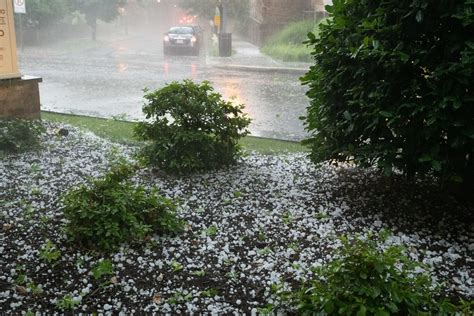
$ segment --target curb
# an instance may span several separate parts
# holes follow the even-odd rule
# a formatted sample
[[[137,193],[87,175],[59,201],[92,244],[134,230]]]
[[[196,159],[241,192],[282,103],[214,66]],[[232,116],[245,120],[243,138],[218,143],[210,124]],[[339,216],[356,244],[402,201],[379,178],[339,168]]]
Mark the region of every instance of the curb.
[[[272,67],[254,66],[242,65],[230,64],[226,65],[209,63],[208,66],[221,69],[241,71],[257,72],[266,73],[279,73],[292,74],[303,75],[307,73],[310,69],[302,68],[280,67]]]

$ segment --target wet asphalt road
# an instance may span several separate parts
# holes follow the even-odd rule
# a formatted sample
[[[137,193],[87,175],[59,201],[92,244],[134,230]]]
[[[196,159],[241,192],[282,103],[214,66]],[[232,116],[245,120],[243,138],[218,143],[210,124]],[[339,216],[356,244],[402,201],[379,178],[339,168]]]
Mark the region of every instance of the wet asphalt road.
[[[19,53],[20,69],[23,74],[40,76],[44,79],[40,87],[42,109],[52,111],[103,117],[117,116],[129,119],[142,119],[143,91],[145,87],[152,89],[159,88],[172,81],[188,78],[198,81],[207,80],[212,82],[217,90],[228,99],[233,98],[235,102],[245,104],[245,110],[253,120],[251,127],[251,135],[292,140],[299,140],[305,137],[303,125],[299,118],[304,113],[308,103],[305,92],[298,79],[299,75],[295,74],[252,72],[215,68],[207,64],[205,51],[198,57],[184,55],[163,57],[161,38],[147,35],[135,35],[113,39],[92,41],[87,38],[58,43],[52,46],[28,47]]]

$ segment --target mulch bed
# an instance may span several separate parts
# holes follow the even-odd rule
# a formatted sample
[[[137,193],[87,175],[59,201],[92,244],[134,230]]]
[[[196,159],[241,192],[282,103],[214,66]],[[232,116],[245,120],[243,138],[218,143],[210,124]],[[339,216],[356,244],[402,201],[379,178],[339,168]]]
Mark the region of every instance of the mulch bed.
[[[155,237],[142,244],[124,246],[117,252],[104,256],[82,249],[68,242],[62,228],[64,221],[60,196],[71,187],[103,174],[107,170],[110,153],[113,149],[126,156],[131,156],[135,148],[117,145],[69,126],[69,136],[57,136],[55,131],[63,125],[46,123],[48,128],[41,151],[1,157],[0,167],[0,313],[39,312],[62,312],[58,306],[69,298],[76,312],[101,312],[220,313],[256,313],[266,305],[279,302],[270,288],[277,283],[290,289],[312,275],[311,268],[322,265],[331,260],[334,250],[342,244],[337,237],[346,234],[366,234],[389,230],[394,234],[384,243],[405,245],[413,259],[428,264],[434,283],[443,283],[446,294],[457,299],[474,297],[474,230],[471,218],[465,215],[473,213],[472,205],[458,202],[435,190],[428,180],[414,184],[400,178],[388,183],[373,170],[360,169],[353,166],[324,164],[315,167],[303,154],[288,154],[265,156],[251,153],[230,169],[182,177],[167,176],[150,170],[141,170],[133,180],[149,188],[156,187],[162,194],[179,202],[179,216],[187,222],[185,231],[176,236]],[[113,275],[107,277],[108,282],[94,280],[90,271],[103,259],[110,259],[114,265]],[[62,254],[57,262],[49,263],[40,257],[41,248],[49,239]]]

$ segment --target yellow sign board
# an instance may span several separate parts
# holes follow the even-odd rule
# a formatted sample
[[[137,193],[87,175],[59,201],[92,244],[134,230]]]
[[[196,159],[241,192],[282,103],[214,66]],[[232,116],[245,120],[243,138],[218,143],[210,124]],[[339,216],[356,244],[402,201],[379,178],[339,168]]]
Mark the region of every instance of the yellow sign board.
[[[17,78],[22,77],[18,71],[17,58],[16,41],[13,14],[12,0],[0,0],[0,79]]]
[[[214,25],[219,28],[220,28],[221,24],[221,17],[219,15],[215,15],[217,16],[214,16]]]

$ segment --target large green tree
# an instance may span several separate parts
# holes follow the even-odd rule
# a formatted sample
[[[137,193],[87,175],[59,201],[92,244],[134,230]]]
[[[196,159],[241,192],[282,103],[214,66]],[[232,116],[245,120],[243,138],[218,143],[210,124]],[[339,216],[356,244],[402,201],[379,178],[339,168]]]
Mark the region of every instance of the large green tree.
[[[61,20],[65,15],[69,13],[71,9],[69,1],[59,0],[50,0],[46,1],[38,0],[26,0],[26,15],[18,14],[15,21],[23,20],[24,25],[41,28],[48,25],[53,24]]]
[[[466,188],[473,184],[474,176],[474,2],[470,0],[334,0],[327,25],[322,25],[319,37],[312,35],[309,42],[314,48],[315,64],[302,80],[309,85],[308,95],[311,100],[306,119],[306,127],[313,136],[304,142],[311,146],[313,161],[332,159],[342,161],[353,160],[364,165],[377,165],[388,173],[398,169],[409,175],[433,173],[443,180],[463,182]]]
[[[190,13],[207,19],[211,19],[214,15],[219,1],[215,0],[179,0],[179,6],[186,10]],[[227,12],[226,14],[231,18],[245,18],[248,16],[249,0],[222,0],[222,4]]]
[[[119,14],[119,7],[126,4],[127,0],[72,0],[72,7],[76,10],[84,14],[87,23],[90,27],[92,32],[92,39],[95,40],[97,32],[97,21],[100,20],[106,22],[110,22],[117,18]]]
[[[225,18],[223,22],[227,28],[229,20],[232,20],[235,27],[235,31],[246,34],[248,30],[249,12],[249,0],[221,0],[222,7],[224,11],[224,16]],[[219,1],[215,0],[179,0],[179,6],[191,14],[196,15],[205,19],[212,19],[216,12],[216,8],[219,4]],[[224,30],[228,32],[228,29]]]

